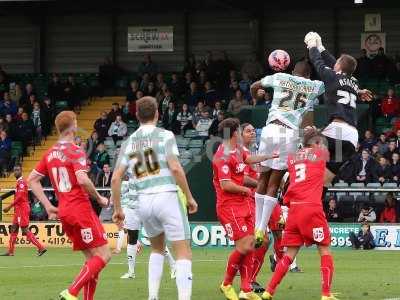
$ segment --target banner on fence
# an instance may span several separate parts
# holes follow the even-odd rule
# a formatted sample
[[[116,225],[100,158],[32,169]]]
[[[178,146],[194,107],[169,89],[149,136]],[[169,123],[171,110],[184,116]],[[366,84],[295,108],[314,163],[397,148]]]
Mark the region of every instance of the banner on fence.
[[[170,52],[174,50],[173,35],[173,26],[164,26],[142,27],[134,26],[136,27],[128,27],[128,52],[162,52],[166,51]]]
[[[220,248],[233,246],[233,242],[226,238],[224,228],[220,225],[216,223],[191,223],[192,247],[197,247]],[[65,234],[60,223],[30,223],[30,229],[40,242],[50,248],[55,247],[71,247],[71,242]],[[396,225],[378,224],[371,226],[371,230],[375,238],[376,249],[381,250],[400,250],[400,224]],[[349,238],[349,233],[353,231],[357,234],[360,228],[360,224],[346,223],[331,223],[330,228],[332,237],[331,244],[331,248],[347,248],[351,246]],[[105,222],[104,226],[111,249],[115,247],[118,236],[118,229],[116,225]],[[9,240],[9,235],[10,223],[0,223],[0,247],[7,247]],[[17,247],[31,247],[32,245],[20,234],[17,240]],[[145,245],[149,245],[149,241],[146,237],[145,233],[142,229],[140,240]]]

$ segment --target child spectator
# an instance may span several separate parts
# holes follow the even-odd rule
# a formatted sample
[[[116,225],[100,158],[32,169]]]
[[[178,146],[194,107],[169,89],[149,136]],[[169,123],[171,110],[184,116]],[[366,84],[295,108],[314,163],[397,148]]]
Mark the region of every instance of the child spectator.
[[[370,230],[370,225],[366,222],[364,222],[361,227],[357,235],[352,231],[349,235],[350,240],[352,244],[353,249],[360,249],[369,250],[375,248],[374,238]]]
[[[372,207],[367,203],[364,203],[363,207],[362,207],[358,218],[358,222],[369,222],[371,223],[376,221],[376,214]]]
[[[386,198],[385,201],[385,206],[383,210],[380,215],[379,222],[382,223],[396,223],[397,221],[396,205],[396,201],[393,195],[393,193],[388,193]]]
[[[193,129],[192,122],[193,117],[190,111],[189,110],[188,106],[186,103],[182,105],[182,110],[178,113],[177,117],[177,121],[178,121],[180,125],[181,132],[183,135],[185,131],[189,129]]]

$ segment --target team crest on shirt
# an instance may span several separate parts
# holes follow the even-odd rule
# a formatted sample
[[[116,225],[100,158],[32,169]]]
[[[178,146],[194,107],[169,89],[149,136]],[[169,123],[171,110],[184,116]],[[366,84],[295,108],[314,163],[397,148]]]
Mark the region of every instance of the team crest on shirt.
[[[83,166],[86,166],[86,158],[84,157],[80,157],[82,158],[79,158],[78,162]]]
[[[222,171],[224,174],[228,174],[229,172],[229,167],[227,165],[223,165],[222,167]]]
[[[242,173],[244,170],[246,166],[247,165],[243,163],[239,163],[236,168],[236,173]]]
[[[226,234],[229,236],[227,237],[233,238],[233,231],[230,223],[226,223],[228,224],[225,224],[225,226]]]
[[[247,226],[245,225],[242,226],[242,231],[245,232],[247,232]]]
[[[323,241],[324,239],[324,235],[323,228],[321,227],[317,228],[313,228],[313,237],[314,241],[319,242]]]
[[[22,183],[19,185],[20,189],[23,189],[24,188],[24,184]]]
[[[85,242],[87,244],[91,243],[93,241],[93,237],[92,230],[91,228],[83,228],[85,229],[81,229],[81,235],[83,242]]]

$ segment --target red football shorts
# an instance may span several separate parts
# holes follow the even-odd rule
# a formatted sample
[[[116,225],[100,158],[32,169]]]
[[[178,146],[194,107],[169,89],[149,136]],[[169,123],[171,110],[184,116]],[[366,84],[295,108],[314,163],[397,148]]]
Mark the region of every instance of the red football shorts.
[[[66,216],[60,217],[61,222],[64,230],[66,234],[73,244],[73,250],[75,251],[89,249],[99,247],[107,244],[107,239],[106,234],[102,225],[98,217],[93,210],[87,210],[85,211],[80,211],[72,213]]]
[[[30,218],[30,211],[21,211],[14,213],[13,219],[12,223],[14,224],[12,225],[17,225],[20,227],[27,227],[29,226]]]
[[[281,204],[277,203],[272,213],[269,221],[268,226],[271,231],[281,231],[282,229],[281,224],[279,224],[279,222],[281,219],[282,214],[282,210],[280,205]]]
[[[254,234],[254,219],[253,214],[251,210],[251,204],[245,200],[242,206],[234,206],[224,205],[217,207],[217,216],[220,222],[224,227],[227,235],[231,240],[235,241],[247,236]]]
[[[288,218],[283,233],[282,242],[282,246],[294,246],[294,247],[306,245],[307,247],[313,244],[329,246],[331,242],[330,230],[324,213],[321,207],[302,206],[292,205],[289,211]]]

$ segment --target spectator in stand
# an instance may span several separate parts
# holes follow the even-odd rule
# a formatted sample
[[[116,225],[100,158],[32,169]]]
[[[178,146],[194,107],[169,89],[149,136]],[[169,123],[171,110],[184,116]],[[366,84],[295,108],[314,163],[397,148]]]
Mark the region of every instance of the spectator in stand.
[[[378,163],[375,173],[379,183],[384,184],[382,183],[388,182],[392,179],[391,169],[387,159],[384,157],[380,157]]]
[[[365,133],[365,138],[361,143],[360,145],[361,149],[367,149],[371,151],[372,146],[377,142],[375,138],[374,139],[374,135],[371,130],[366,130]]]
[[[97,132],[95,131],[93,131],[91,135],[87,140],[86,147],[86,151],[85,149],[88,158],[91,160],[93,160],[96,148],[100,141],[99,141]]]
[[[100,115],[100,118],[95,121],[94,128],[98,135],[98,138],[100,142],[103,142],[108,135],[108,130],[110,126],[110,123],[107,117],[107,112],[103,111]]]
[[[31,144],[35,135],[35,131],[33,123],[26,112],[22,113],[22,119],[18,124],[18,130],[17,128],[18,134],[18,140],[22,142],[23,148],[23,153],[25,157],[28,154],[27,151],[28,146]]]
[[[204,97],[205,101],[205,105],[209,107],[214,107],[215,102],[218,100],[218,95],[216,91],[213,87],[210,81],[207,81],[204,86],[205,88],[205,93]]]
[[[234,115],[238,114],[243,107],[249,104],[248,103],[243,97],[243,94],[241,90],[239,89],[238,89],[235,94],[235,98],[230,101],[227,110],[228,112],[234,114]]]
[[[3,99],[0,103],[0,115],[3,116],[10,114],[13,116],[15,116],[17,112],[17,106],[15,102],[11,100],[10,96],[8,92],[5,92],[3,95]]]
[[[74,77],[70,75],[69,77],[68,75],[67,81],[64,87],[64,92],[65,98],[68,102],[70,109],[79,112],[81,109],[80,89],[78,85],[75,81]]]
[[[29,97],[28,102],[27,101],[24,105],[24,111],[28,113],[28,115],[31,115],[33,110],[33,106],[35,102],[37,102],[36,96],[35,94],[31,94]]]
[[[33,106],[33,110],[31,115],[31,119],[34,127],[35,133],[35,144],[40,144],[42,137],[42,129],[43,123],[45,120],[44,116],[41,110],[40,105],[38,102],[35,102]]]
[[[384,157],[389,161],[391,160],[393,153],[397,152],[398,154],[398,150],[396,146],[396,142],[395,140],[391,140],[389,141],[388,150],[384,153]]]
[[[385,151],[386,153],[388,149],[388,146],[386,136],[384,133],[381,133],[379,137],[378,141],[376,145],[378,146],[378,150],[379,154],[384,155]]]
[[[204,107],[201,113],[201,116],[197,119],[197,123],[195,124],[195,128],[198,134],[198,136],[202,137],[204,140],[208,138],[208,134],[209,128],[210,128],[213,121],[213,120],[209,115],[209,111],[205,108]]]
[[[162,99],[165,97],[166,91],[168,88],[167,84],[165,84],[160,88],[162,89],[159,89],[156,95],[157,102],[160,103],[161,103]]]
[[[47,219],[47,215],[46,211],[41,203],[38,199],[37,197],[32,194],[33,201],[31,205],[31,207],[30,220],[35,221],[46,221]]]
[[[193,125],[193,128],[195,128],[198,120],[201,116],[201,114],[204,108],[204,102],[202,101],[198,101],[195,110],[193,112],[193,117],[192,121]]]
[[[166,84],[164,80],[164,76],[163,73],[159,73],[161,72],[157,73],[156,77],[155,86],[156,89],[161,89],[161,87],[165,84]]]
[[[54,108],[52,107],[50,98],[46,97],[45,97],[41,111],[43,116],[42,119],[43,120],[42,125],[42,133],[45,138],[51,133],[52,125],[54,121]]]
[[[185,101],[188,105],[190,109],[193,109],[196,105],[200,99],[204,99],[204,94],[198,90],[197,85],[197,83],[193,81],[193,82],[190,83],[190,88],[187,92],[185,96],[186,101]]]
[[[326,218],[328,222],[340,222],[342,221],[342,217],[340,212],[337,206],[337,202],[335,198],[332,195],[329,199],[328,203],[328,207],[327,207],[325,212]]]
[[[127,123],[128,121],[133,119],[133,116],[131,112],[132,108],[131,107],[132,104],[128,101],[127,100],[122,108],[121,113],[123,121]]]
[[[176,73],[172,73],[171,77],[170,88],[171,92],[175,95],[179,97],[181,97],[184,93],[182,85],[179,79],[177,74]]]
[[[213,119],[217,119],[219,112],[223,111],[222,110],[222,105],[220,101],[217,101],[214,106],[214,108],[211,115]]]
[[[249,58],[243,65],[241,69],[241,73],[246,73],[248,74],[250,79],[253,80],[259,79],[263,73],[264,71],[262,65],[258,62],[256,58],[256,54],[254,52]]]
[[[9,113],[5,117],[5,122],[7,126],[7,131],[6,131],[8,136],[13,140],[15,140],[17,131],[16,122]]]
[[[150,76],[155,76],[155,74],[159,72],[159,68],[157,64],[156,63],[152,61],[151,55],[146,53],[144,56],[144,61],[139,65],[138,70],[138,74],[141,76],[146,73],[150,74]]]
[[[372,59],[368,58],[366,49],[361,49],[361,54],[359,58],[357,58],[357,66],[355,74],[356,74],[356,77],[361,79],[366,78],[371,74],[371,60]]]
[[[375,245],[374,238],[370,230],[370,226],[367,222],[363,222],[362,226],[357,235],[352,231],[350,232],[349,236],[352,246],[353,249],[357,250],[361,248],[361,249],[368,250],[375,248]]]
[[[109,123],[111,123],[115,121],[117,116],[122,114],[121,109],[119,103],[116,103],[116,102],[112,104],[111,110],[108,114],[108,119]]]
[[[207,81],[209,81],[208,76],[206,72],[207,71],[201,70],[199,74],[198,80],[197,82],[199,86],[204,87]]]
[[[103,188],[110,187],[111,185],[112,172],[109,164],[104,164],[102,170],[99,172],[98,173],[96,178],[95,185],[97,187]]]
[[[64,89],[62,84],[59,79],[59,77],[55,74],[54,74],[51,81],[48,86],[48,96],[54,103],[61,100],[64,100]]]
[[[124,138],[127,134],[127,124],[122,121],[122,117],[121,115],[117,115],[115,121],[111,123],[110,127],[108,131],[108,135],[113,139],[115,145],[118,143],[116,142],[124,139]]]
[[[233,99],[235,96],[237,90],[240,89],[238,81],[234,80],[233,82],[232,80],[229,86],[229,89],[227,97],[229,98],[227,99]]]
[[[362,222],[367,222],[371,223],[376,221],[376,214],[374,210],[369,204],[370,203],[364,203],[362,208],[361,209],[358,219],[358,222],[364,223]]]
[[[370,156],[375,159],[378,160],[378,158],[382,156],[379,152],[379,149],[378,144],[374,144],[376,145],[373,145],[371,151]]]
[[[13,118],[17,121],[21,121],[22,119],[22,114],[25,112],[23,107],[18,107],[17,113],[15,117]]]
[[[241,90],[243,94],[245,99],[249,102],[252,98],[250,91],[250,87],[252,83],[247,73],[242,73],[242,79],[239,83],[240,90]]]
[[[155,83],[151,81],[151,83],[150,81],[147,87],[147,89],[145,93],[146,96],[156,97],[157,93],[157,91]]]
[[[224,112],[221,110],[220,110],[217,115],[217,118],[214,118],[209,129],[209,136],[211,137],[218,136],[218,127],[221,121],[222,122],[224,119]]]
[[[106,150],[105,147],[104,143],[100,142],[97,146],[96,150],[93,156],[92,165],[92,172],[96,177],[98,173],[99,172],[100,172],[105,164],[110,164],[110,159],[109,155]]]
[[[395,117],[399,115],[399,99],[395,97],[395,93],[393,88],[390,88],[387,93],[387,97],[386,97],[382,99],[381,107],[382,115],[391,120],[394,116]]]
[[[164,128],[171,131],[175,134],[179,134],[180,132],[180,124],[177,120],[178,111],[176,110],[174,102],[169,102],[167,110],[163,113],[162,122]]]
[[[385,206],[383,210],[380,215],[379,222],[382,223],[396,223],[397,221],[396,200],[394,197],[392,192],[389,192],[386,197],[385,202]]]
[[[136,93],[136,98],[139,99],[143,98],[144,96],[144,92],[142,90],[138,90]]]
[[[271,108],[272,102],[272,94],[267,90],[265,93],[263,99],[262,97],[258,99],[253,99],[253,106],[264,106],[267,111]]]
[[[134,80],[130,82],[130,86],[126,96],[126,100],[130,102],[138,100],[136,96],[136,94],[139,89],[139,85],[137,80]]]
[[[184,76],[184,82],[183,86],[186,93],[189,89],[190,91],[190,86],[193,81],[194,81],[193,78],[193,74],[189,72],[186,72]]]
[[[4,176],[4,172],[8,170],[11,154],[11,150],[12,142],[11,140],[8,136],[7,138],[7,134],[4,130],[0,132],[0,174]]]
[[[361,156],[357,156],[357,159],[353,162],[354,166],[355,176],[355,182],[357,182],[368,183],[376,181],[374,177],[376,168],[376,163],[374,159],[370,156],[370,153],[368,149],[363,149],[365,150],[362,150]]]
[[[400,157],[399,153],[396,153],[396,152],[392,154],[392,162],[390,166],[390,172],[392,176],[392,178],[391,178],[393,182],[399,183],[400,179]]]
[[[160,107],[161,111],[161,115],[163,115],[166,110],[168,109],[170,101],[175,103],[175,99],[174,99],[172,94],[171,91],[167,88],[165,91],[165,95],[163,99],[161,100]]]
[[[29,99],[32,94],[36,94],[34,92],[33,85],[31,83],[27,83],[29,84],[26,84],[25,89],[20,100],[20,101],[19,105],[23,106],[29,102]]]
[[[180,126],[181,134],[184,134],[186,130],[193,129],[192,121],[193,117],[190,111],[189,112],[188,104],[184,103],[182,106],[182,110],[178,113],[177,118],[178,123],[179,121]]]
[[[140,83],[139,89],[143,91],[146,91],[148,87],[148,85],[150,81],[150,77],[149,73],[145,73],[142,75],[142,79]]]
[[[15,84],[15,87],[12,93],[10,93],[11,100],[18,105],[20,104],[20,100],[21,100],[23,94],[22,89],[20,85],[21,84]]]
[[[372,71],[371,73],[374,77],[379,79],[383,79],[387,78],[388,73],[388,69],[390,62],[389,58],[385,55],[384,48],[380,47],[378,51],[378,54],[372,59],[371,66]]]

